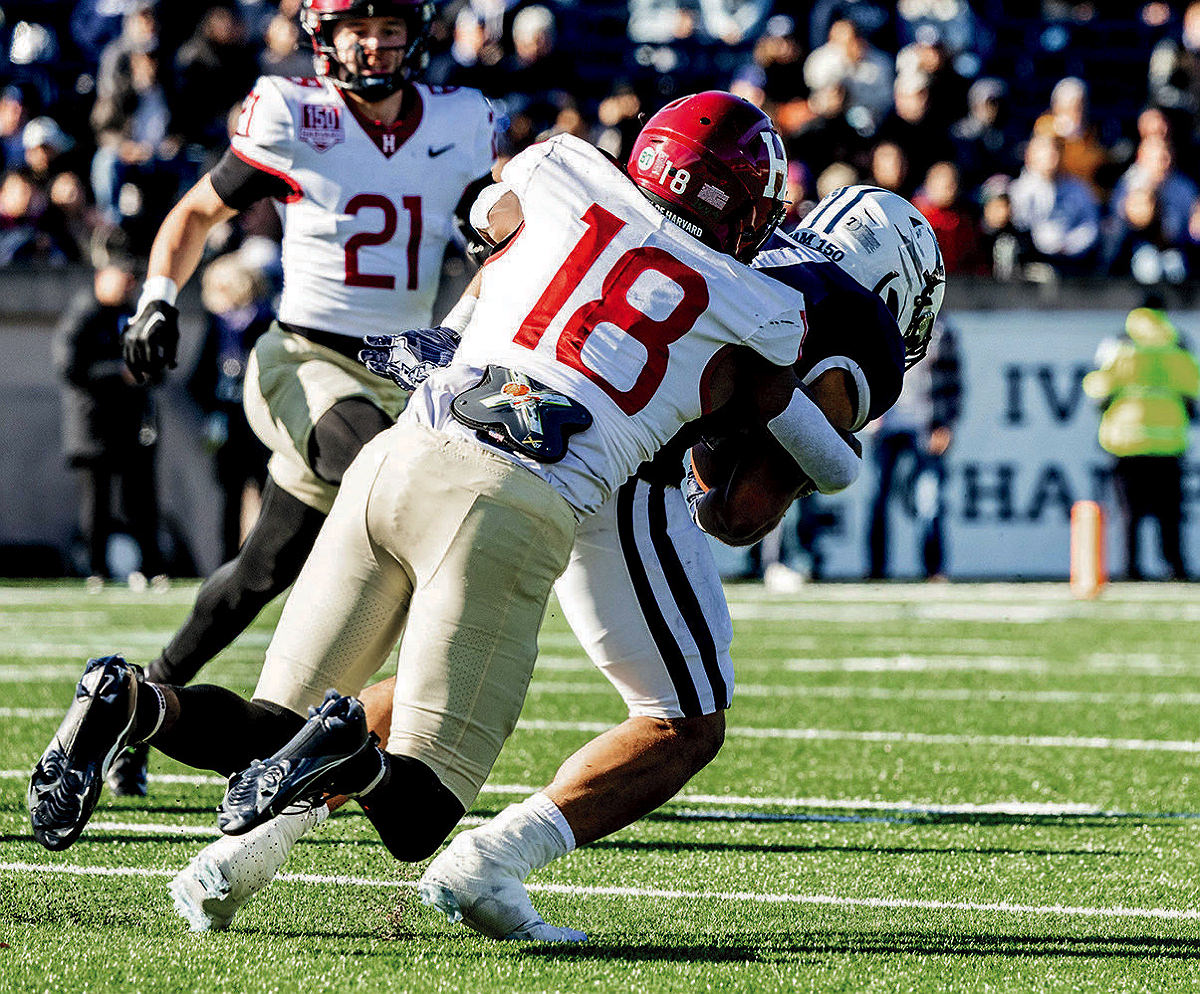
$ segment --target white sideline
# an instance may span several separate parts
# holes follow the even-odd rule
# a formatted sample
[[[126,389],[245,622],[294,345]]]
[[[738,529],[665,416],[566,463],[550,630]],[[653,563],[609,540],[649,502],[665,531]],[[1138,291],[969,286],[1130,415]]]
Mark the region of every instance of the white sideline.
[[[1032,905],[1003,902],[953,902],[890,898],[859,898],[820,894],[779,894],[744,891],[694,891],[654,888],[597,886],[535,883],[527,886],[531,892],[577,896],[645,898],[829,906],[853,908],[908,909],[1117,918],[1145,918],[1171,920],[1200,920],[1200,910],[1190,909],[1071,906],[1067,905]],[[94,867],[74,865],[46,865],[12,862],[0,864],[0,872],[82,876],[173,877],[177,871],[134,867]],[[348,876],[282,873],[276,878],[281,881],[314,884],[348,885],[380,888],[415,887],[417,882]]]

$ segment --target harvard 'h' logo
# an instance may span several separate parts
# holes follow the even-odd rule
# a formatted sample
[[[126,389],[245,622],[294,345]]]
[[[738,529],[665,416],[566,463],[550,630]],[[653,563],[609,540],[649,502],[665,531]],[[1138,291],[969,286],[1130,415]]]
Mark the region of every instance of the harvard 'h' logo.
[[[381,136],[380,144],[381,150],[385,155],[389,156],[396,151],[396,136],[391,133],[386,133]]]

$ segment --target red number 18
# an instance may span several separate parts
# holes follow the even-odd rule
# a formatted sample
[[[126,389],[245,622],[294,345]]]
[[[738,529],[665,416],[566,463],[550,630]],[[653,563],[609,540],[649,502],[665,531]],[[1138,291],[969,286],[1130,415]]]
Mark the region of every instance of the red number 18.
[[[600,297],[582,304],[567,321],[557,341],[556,358],[585,375],[604,389],[627,415],[633,416],[647,405],[664,378],[669,361],[669,345],[685,335],[709,305],[708,287],[702,275],[659,248],[641,245],[622,253],[604,278]],[[626,222],[594,203],[581,218],[588,229],[570,253],[518,330],[514,342],[535,349],[545,331],[575,289]],[[609,323],[642,344],[648,356],[632,387],[621,391],[583,363],[582,349],[591,332],[601,323]],[[635,308],[627,296],[641,274],[652,271],[663,275],[680,287],[683,296],[666,318],[655,319]]]

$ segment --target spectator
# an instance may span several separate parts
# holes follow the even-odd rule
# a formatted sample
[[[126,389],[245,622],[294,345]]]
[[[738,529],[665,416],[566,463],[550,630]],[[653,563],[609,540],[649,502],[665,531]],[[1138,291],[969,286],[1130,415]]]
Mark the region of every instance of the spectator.
[[[787,212],[780,226],[781,230],[788,231],[794,228],[815,206],[818,201],[814,198],[815,188],[810,171],[801,162],[791,161],[788,165],[787,194],[788,204]]]
[[[266,479],[268,451],[249,428],[242,405],[243,385],[249,356],[255,342],[270,325],[269,286],[259,273],[250,268],[237,252],[220,257],[208,265],[202,277],[202,301],[208,315],[206,335],[194,373],[188,382],[189,391],[205,413],[204,436],[206,445],[215,455],[216,476],[222,493],[223,559],[229,562],[241,546],[248,509],[248,487],[260,495]]]
[[[969,76],[974,76],[978,70],[981,41],[977,20],[967,0],[902,0],[897,6],[899,40],[902,45],[936,38],[958,70]]]
[[[863,149],[863,139],[847,121],[844,114],[846,103],[846,90],[843,84],[835,84],[811,92],[808,103],[813,116],[786,141],[789,159],[802,162],[814,174],[818,175],[835,162],[857,161]]]
[[[109,576],[106,551],[109,537],[116,528],[112,515],[113,484],[118,480],[125,525],[141,549],[141,571],[130,575],[131,586],[144,581],[144,575],[160,577],[164,569],[157,542],[158,509],[154,467],[158,430],[151,390],[136,383],[122,360],[120,338],[137,286],[137,274],[130,260],[113,258],[96,270],[92,289],[77,297],[57,329],[54,345],[55,364],[63,381],[63,450],[69,464],[76,470],[79,489],[79,527],[87,550],[89,575],[98,583]]]
[[[179,131],[185,142],[205,148],[215,148],[224,143],[226,114],[245,97],[259,73],[256,53],[246,40],[244,23],[233,9],[216,5],[207,10],[191,38],[181,46],[175,60],[174,99],[172,108],[180,124]]]
[[[980,193],[982,212],[980,224],[981,252],[985,265],[997,280],[1010,280],[1016,278],[1027,253],[1028,235],[1018,231],[1012,221],[1012,205],[1008,190],[1012,180],[1001,174],[991,178],[981,186]]]
[[[58,217],[50,211],[48,195],[37,186],[25,171],[9,171],[0,182],[0,267],[19,263],[34,263],[61,265],[72,257],[68,247],[69,238],[58,223]]]
[[[1080,180],[1061,171],[1061,138],[1035,134],[1028,143],[1024,169],[1010,187],[1013,225],[1019,231],[1027,234],[1035,254],[1033,259],[1050,265],[1056,274],[1076,274],[1087,271],[1098,243],[1100,215],[1098,202],[1087,186]]]
[[[1140,141],[1135,160],[1118,182],[1113,194],[1113,210],[1119,213],[1129,190],[1135,187],[1143,187],[1154,192],[1159,206],[1163,235],[1170,244],[1179,244],[1184,237],[1192,210],[1200,192],[1195,183],[1174,168],[1174,157],[1170,145],[1162,137],[1150,136]]]
[[[804,80],[812,91],[840,84],[844,86],[847,94],[846,120],[861,134],[871,135],[891,107],[894,75],[892,60],[866,42],[851,20],[838,20],[830,28],[828,41],[810,54],[804,65]]]
[[[264,33],[264,48],[259,58],[259,72],[264,75],[277,75],[287,77],[310,77],[314,72],[311,49],[302,50],[300,46],[300,29],[295,19],[277,13],[267,24]]]
[[[97,96],[101,99],[111,97],[117,90],[129,88],[130,58],[135,52],[144,51],[157,47],[159,43],[159,25],[154,2],[150,0],[141,0],[130,5],[124,14],[121,33],[106,45],[100,55],[96,83]]]
[[[975,81],[967,91],[968,115],[953,125],[950,132],[955,150],[954,160],[960,168],[964,187],[969,190],[977,189],[987,177],[999,173],[1017,175],[1019,164],[1013,153],[1013,145],[1005,131],[1005,102],[1008,87],[999,79],[983,78]]]
[[[1100,141],[1089,119],[1087,85],[1077,77],[1068,77],[1059,81],[1052,90],[1050,108],[1035,121],[1033,132],[1059,138],[1062,142],[1062,171],[1083,180],[1097,196],[1102,192],[1097,177],[1109,159],[1109,154]]]
[[[514,17],[512,34],[515,52],[503,65],[499,75],[506,93],[521,94],[536,101],[551,100],[551,95],[558,93],[573,94],[578,88],[572,59],[556,47],[557,35],[554,17],[549,8],[539,5],[522,8]]]
[[[1162,110],[1171,122],[1173,135],[1190,145],[1195,145],[1200,131],[1200,2],[1192,2],[1185,8],[1180,39],[1164,39],[1154,47],[1149,61],[1148,82],[1150,99],[1153,105]]]
[[[671,45],[692,37],[696,30],[696,17],[690,6],[677,0],[628,0],[629,17],[628,22],[628,35],[631,41],[642,44]]]
[[[706,40],[720,42],[730,46],[738,46],[750,43],[761,33],[773,6],[773,0],[698,0],[699,6],[701,35]]]
[[[809,20],[809,46],[813,51],[828,39],[831,27],[836,20],[845,19],[852,21],[860,34],[877,46],[890,49],[894,48],[895,40],[892,24],[892,14],[895,4],[880,4],[872,0],[817,0],[813,5]]]
[[[919,180],[934,162],[953,160],[954,148],[949,136],[949,124],[935,119],[930,112],[930,98],[929,79],[920,73],[897,76],[894,88],[895,100],[894,109],[885,116],[875,135],[875,141],[892,142],[904,151],[909,163],[909,175]]]
[[[488,36],[485,19],[469,7],[463,7],[455,17],[452,43],[448,51],[431,59],[425,78],[434,85],[460,85],[492,92],[496,89],[493,80],[497,73],[497,67],[505,55],[502,46]]]
[[[880,142],[873,150],[871,159],[870,182],[874,185],[907,197],[910,192],[908,179],[910,173],[908,159],[903,149],[895,142]]]
[[[30,176],[43,190],[48,191],[55,178],[62,173],[72,171],[73,164],[68,154],[75,146],[74,140],[64,132],[54,120],[46,115],[30,121],[22,131],[22,143],[24,151],[24,164]]]
[[[816,191],[816,198],[818,202],[823,199],[835,190],[858,183],[858,174],[852,166],[843,162],[836,162],[827,167],[817,178]]]
[[[928,83],[929,118],[944,129],[948,129],[968,111],[966,97],[968,83],[954,67],[946,47],[936,28],[921,27],[915,41],[901,49],[896,58],[896,72],[898,77],[917,76],[924,77]]]
[[[122,226],[132,236],[135,251],[153,235],[152,219],[162,216],[170,206],[180,180],[176,160],[181,147],[173,129],[173,118],[160,77],[159,51],[151,47],[130,55],[131,73],[128,89],[117,90],[109,98],[97,100],[92,112],[92,123],[97,135],[97,149],[92,164],[91,181],[97,205],[109,223]]]
[[[635,139],[642,127],[640,117],[643,105],[635,88],[626,83],[621,83],[614,89],[613,93],[600,102],[597,112],[600,129],[596,137],[596,144],[620,162],[626,162]]]
[[[952,445],[955,427],[961,408],[962,383],[958,351],[952,327],[943,319],[936,323],[927,358],[906,372],[900,399],[876,424],[872,454],[875,474],[868,542],[870,579],[884,579],[891,573],[888,546],[888,505],[900,497],[908,514],[918,521],[921,564],[926,579],[944,579],[946,551],[943,531],[945,466],[944,457]],[[907,463],[909,469],[903,476],[898,470]]]
[[[762,70],[765,103],[774,119],[789,104],[802,105],[808,91],[804,85],[802,75],[803,51],[795,33],[795,23],[787,15],[775,15],[768,20],[763,34],[754,45],[752,57],[753,64]],[[791,132],[796,122],[788,119],[789,112],[785,111],[783,118],[775,121],[785,135]]]
[[[0,95],[0,167],[5,170],[19,167],[24,160],[25,153],[22,136],[27,120],[27,110],[24,97],[19,87],[11,85],[6,87]]]
[[[1161,309],[1143,306],[1130,312],[1124,339],[1103,344],[1097,356],[1098,369],[1088,374],[1083,381],[1084,392],[1103,406],[1098,437],[1102,448],[1114,457],[1113,476],[1118,505],[1123,519],[1128,580],[1144,579],[1139,556],[1139,524],[1144,517],[1158,519],[1162,553],[1171,579],[1188,579],[1181,547],[1180,530],[1182,511],[1182,458],[1188,443],[1189,408],[1200,393],[1200,365],[1179,343],[1178,333]]]
[[[1136,185],[1127,190],[1111,220],[1106,240],[1104,270],[1111,275],[1131,276],[1142,284],[1182,283],[1187,275],[1186,261],[1181,246],[1167,238],[1163,228],[1162,213],[1155,191],[1147,185]]]
[[[979,274],[987,271],[982,258],[978,227],[974,215],[961,203],[958,170],[952,162],[940,162],[931,167],[921,188],[913,198],[913,203],[929,222],[937,237],[944,261],[947,274],[962,273]]]

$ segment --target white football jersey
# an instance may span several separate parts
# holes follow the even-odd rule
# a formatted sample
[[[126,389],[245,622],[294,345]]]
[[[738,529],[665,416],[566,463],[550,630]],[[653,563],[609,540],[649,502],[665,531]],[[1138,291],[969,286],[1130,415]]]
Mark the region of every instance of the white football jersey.
[[[685,424],[708,410],[704,386],[709,361],[726,345],[748,345],[776,366],[795,363],[804,333],[803,295],[706,246],[661,215],[615,164],[586,141],[564,134],[528,149],[506,164],[502,178],[521,201],[525,222],[506,248],[492,257],[484,267],[478,304],[452,366],[433,375],[409,402],[410,415],[441,428],[473,434],[448,414],[452,396],[477,383],[488,363],[516,369],[583,404],[594,418],[591,427],[571,437],[566,457],[550,465],[514,456],[553,485],[580,513],[594,510]]]
[[[283,322],[354,337],[429,326],[445,248],[453,230],[453,212],[467,185],[488,172],[495,158],[492,109],[480,93],[467,89],[440,89],[416,84],[416,105],[391,128],[368,120],[327,80],[263,76],[245,101],[231,145],[236,156],[284,180],[293,191],[282,205],[284,286],[278,317]]]

